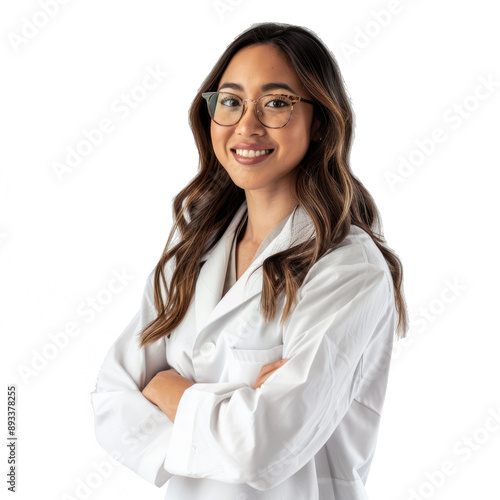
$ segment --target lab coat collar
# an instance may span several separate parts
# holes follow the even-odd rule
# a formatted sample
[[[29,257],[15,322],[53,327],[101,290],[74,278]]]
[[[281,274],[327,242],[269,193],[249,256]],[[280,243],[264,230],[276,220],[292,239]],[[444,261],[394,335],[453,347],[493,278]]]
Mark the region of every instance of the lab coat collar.
[[[238,307],[246,301],[262,291],[262,268],[260,268],[249,278],[253,270],[259,266],[268,256],[291,247],[314,236],[314,226],[308,214],[300,205],[296,207],[279,234],[275,237],[258,257],[253,261],[245,272],[227,292],[221,299],[233,238],[239,222],[241,221],[247,210],[247,204],[246,199],[241,205],[223,235],[210,251],[206,252],[199,261],[205,261],[200,271],[195,290],[195,303],[197,334],[204,328],[224,315]]]

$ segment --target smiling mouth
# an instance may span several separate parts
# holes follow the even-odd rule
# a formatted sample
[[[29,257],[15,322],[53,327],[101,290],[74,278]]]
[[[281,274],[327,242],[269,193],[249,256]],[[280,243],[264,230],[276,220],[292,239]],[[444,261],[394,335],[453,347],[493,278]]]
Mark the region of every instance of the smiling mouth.
[[[262,156],[268,154],[269,154],[275,150],[273,149],[258,150],[238,149],[233,149],[231,150],[237,154],[237,155],[242,157],[245,158],[250,158]]]

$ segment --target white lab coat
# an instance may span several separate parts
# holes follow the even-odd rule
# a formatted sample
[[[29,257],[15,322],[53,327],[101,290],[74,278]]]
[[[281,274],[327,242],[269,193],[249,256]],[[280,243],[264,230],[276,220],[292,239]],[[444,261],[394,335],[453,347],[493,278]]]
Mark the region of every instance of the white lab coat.
[[[91,395],[97,440],[108,453],[158,488],[170,479],[165,499],[175,500],[333,500],[366,499],[365,482],[373,458],[387,382],[396,316],[390,272],[380,251],[364,231],[353,225],[341,246],[323,256],[311,269],[299,290],[297,305],[283,325],[279,324],[285,297],[279,299],[275,319],[266,324],[259,310],[262,270],[258,271],[246,282],[251,272],[268,256],[309,237],[314,230],[311,220],[300,205],[271,243],[221,299],[233,234],[247,207],[244,201],[220,241],[205,255],[192,302],[182,323],[170,336],[138,350],[138,332],[154,318],[152,271],[147,281],[139,310],[108,352]],[[174,424],[140,392],[157,372],[172,368],[196,383],[185,391],[179,404]],[[251,389],[263,364],[290,357],[258,390]],[[167,264],[167,284],[174,269]]]

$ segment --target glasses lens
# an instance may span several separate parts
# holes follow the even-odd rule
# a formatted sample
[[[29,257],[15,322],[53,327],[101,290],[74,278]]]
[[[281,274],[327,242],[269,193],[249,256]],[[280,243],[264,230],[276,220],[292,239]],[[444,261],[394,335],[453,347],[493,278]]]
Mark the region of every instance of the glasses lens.
[[[266,126],[272,128],[281,128],[287,123],[291,115],[292,109],[292,101],[285,97],[276,95],[268,95],[260,98],[257,104],[257,114],[261,122]]]
[[[292,102],[285,97],[273,95],[261,96],[257,103],[257,115],[262,124],[271,128],[282,128],[288,121],[292,111]],[[221,125],[228,126],[236,124],[242,116],[244,109],[244,105],[242,101],[239,97],[229,93],[215,93],[210,100],[209,107],[210,113],[215,122]]]
[[[211,114],[215,122],[221,125],[234,125],[240,118],[243,111],[243,103],[237,96],[227,93],[217,93],[212,96],[209,107]]]

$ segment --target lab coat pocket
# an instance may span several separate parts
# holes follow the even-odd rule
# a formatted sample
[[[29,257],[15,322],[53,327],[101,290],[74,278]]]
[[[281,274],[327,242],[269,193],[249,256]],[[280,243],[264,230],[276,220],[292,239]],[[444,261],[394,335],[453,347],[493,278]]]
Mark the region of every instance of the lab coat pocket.
[[[238,349],[233,347],[229,347],[228,360],[228,374],[230,382],[239,383],[245,383],[252,388],[262,367],[266,364],[282,359],[283,347],[283,343],[270,349]]]

